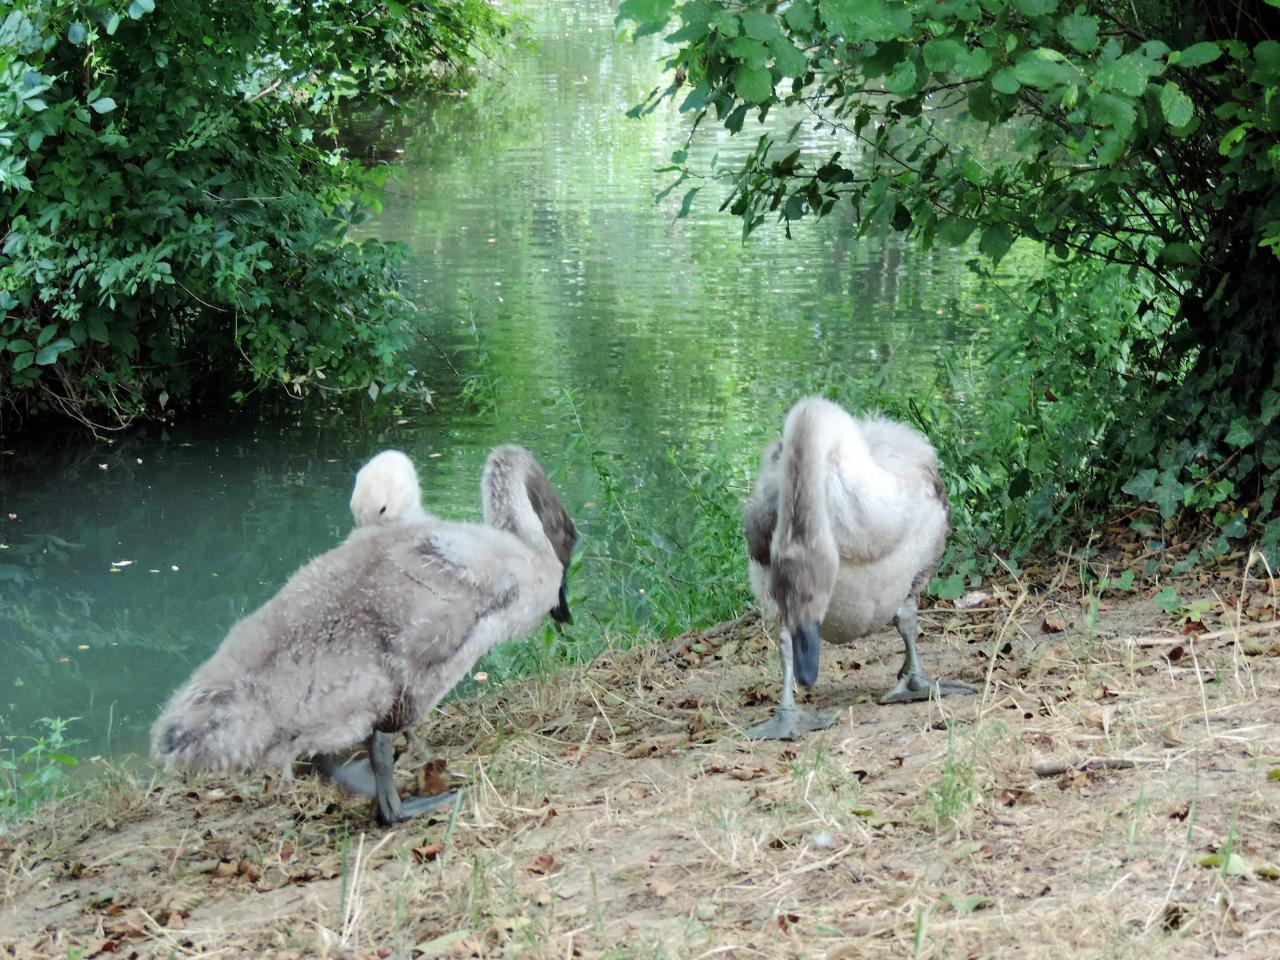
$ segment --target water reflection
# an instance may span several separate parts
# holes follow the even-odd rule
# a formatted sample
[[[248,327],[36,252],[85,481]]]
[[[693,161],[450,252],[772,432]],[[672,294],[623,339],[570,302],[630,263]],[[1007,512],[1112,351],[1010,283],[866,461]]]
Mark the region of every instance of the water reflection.
[[[623,115],[654,83],[659,40],[633,45],[615,37],[613,4],[547,2],[526,5],[537,47],[510,51],[469,96],[416,106],[366,131],[372,155],[402,157],[404,170],[370,232],[408,245],[413,286],[426,318],[421,363],[437,389],[436,408],[365,416],[302,408],[284,420],[219,420],[141,432],[117,444],[56,444],[0,457],[0,592],[0,712],[17,731],[44,715],[78,715],[91,752],[140,750],[157,705],[218,642],[234,620],[263,601],[306,559],[338,542],[349,526],[346,501],[354,471],[369,454],[387,445],[403,448],[420,464],[427,504],[443,516],[479,520],[479,465],[493,444],[516,440],[536,450],[581,524],[584,546],[575,586],[583,632],[654,613],[646,586],[663,572],[629,562],[632,539],[679,544],[686,520],[664,512],[674,474],[727,451],[742,451],[722,482],[743,488],[755,447],[818,370],[871,379],[891,360],[902,389],[932,376],[944,352],[971,333],[964,309],[972,281],[956,253],[911,251],[893,238],[860,240],[839,216],[799,229],[790,241],[777,229],[763,228],[744,246],[739,223],[716,211],[718,186],[708,186],[687,219],[676,220],[682,189],[653,204],[672,174],[655,172],[687,138],[687,120],[669,104],[638,122]],[[732,157],[754,147],[754,138],[710,137],[695,145],[701,158]],[[602,506],[610,486],[630,511],[624,518]]]

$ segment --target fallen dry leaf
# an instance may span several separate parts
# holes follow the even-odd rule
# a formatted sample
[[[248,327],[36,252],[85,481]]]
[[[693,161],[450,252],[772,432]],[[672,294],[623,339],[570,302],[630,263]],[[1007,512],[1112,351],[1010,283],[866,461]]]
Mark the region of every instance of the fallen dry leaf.
[[[445,845],[441,842],[435,842],[419,847],[413,848],[411,852],[415,862],[420,863],[434,861],[443,851]]]
[[[119,914],[103,925],[104,932],[115,938],[123,939],[134,938],[143,938],[147,936],[147,918],[143,911],[137,908],[133,908]]]
[[[1044,633],[1059,633],[1064,631],[1067,625],[1065,620],[1061,616],[1055,615],[1049,615],[1044,618],[1040,629]]]
[[[685,739],[685,734],[672,734],[653,737],[641,742],[627,752],[627,757],[634,759],[652,756],[658,756],[670,754],[678,744]]]
[[[671,895],[676,888],[676,884],[664,879],[659,878],[652,881],[649,885],[652,892],[658,897],[665,899]]]
[[[423,765],[417,772],[417,785],[418,793],[422,796],[432,796],[446,792],[450,789],[451,783],[446,768],[446,761],[441,758],[436,758]]]
[[[552,854],[544,852],[534,859],[533,863],[529,866],[529,872],[540,875],[544,875],[549,873],[556,867],[556,862]]]

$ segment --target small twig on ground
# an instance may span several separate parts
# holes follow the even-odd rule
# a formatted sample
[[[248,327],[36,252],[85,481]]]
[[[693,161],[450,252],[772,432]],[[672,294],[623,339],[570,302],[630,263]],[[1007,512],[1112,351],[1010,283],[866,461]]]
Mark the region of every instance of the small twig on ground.
[[[1162,758],[1093,757],[1074,762],[1062,760],[1046,759],[1035,761],[1031,768],[1036,776],[1043,778],[1058,776],[1071,771],[1082,771],[1098,769],[1129,769],[1141,764],[1165,763]]]
[[[579,746],[572,766],[577,767],[580,763],[585,750],[597,724],[599,717],[593,717],[583,738]]]
[[[1128,639],[1128,643],[1138,646],[1155,646],[1213,640],[1234,634],[1248,634],[1263,633],[1275,630],[1280,630],[1280,619],[1252,624],[1242,624],[1193,636],[1174,637],[1154,636],[1133,637]]]

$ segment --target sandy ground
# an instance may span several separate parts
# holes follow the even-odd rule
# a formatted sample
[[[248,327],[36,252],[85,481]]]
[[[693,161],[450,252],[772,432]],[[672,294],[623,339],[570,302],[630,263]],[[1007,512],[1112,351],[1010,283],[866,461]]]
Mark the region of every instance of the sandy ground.
[[[1181,594],[1203,600],[1189,628],[1150,600],[1167,578],[1125,591],[1092,587],[1088,566],[1070,558],[985,589],[961,609],[938,605],[922,616],[922,652],[931,669],[981,687],[981,695],[913,705],[878,706],[901,660],[897,636],[887,631],[846,649],[827,648],[813,703],[841,711],[835,727],[792,743],[746,743],[741,729],[765,717],[779,690],[772,645],[753,615],[702,633],[614,654],[576,672],[501,687],[477,699],[451,704],[414,731],[399,762],[403,791],[456,778],[466,785],[457,807],[436,820],[385,830],[370,824],[368,806],[308,777],[285,786],[260,778],[135,781],[107,770],[100,785],[0,839],[0,957],[716,957],[1200,957],[1280,957],[1280,585],[1246,557],[1216,569],[1174,580]]]

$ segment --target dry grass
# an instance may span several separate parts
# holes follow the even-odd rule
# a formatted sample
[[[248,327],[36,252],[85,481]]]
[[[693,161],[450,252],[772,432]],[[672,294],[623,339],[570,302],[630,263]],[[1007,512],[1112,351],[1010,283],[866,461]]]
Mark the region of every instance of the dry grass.
[[[366,808],[307,778],[292,788],[256,781],[157,781],[139,788],[124,780],[61,806],[0,842],[0,956],[685,957],[1275,957],[1280,955],[1280,781],[1280,721],[1276,582],[1247,557],[1234,567],[1179,586],[1214,601],[1201,634],[1185,634],[1141,592],[1096,595],[1074,561],[995,586],[967,610],[935,608],[924,616],[925,660],[945,675],[979,681],[981,697],[891,708],[873,703],[900,663],[897,638],[886,633],[847,650],[828,649],[815,702],[845,708],[835,728],[793,744],[744,743],[741,729],[763,715],[778,692],[772,650],[753,617],[667,645],[614,654],[579,672],[501,688],[480,699],[450,705],[417,731],[398,767],[438,778],[426,761],[440,756],[469,783],[452,816],[387,831],[370,828]]]

